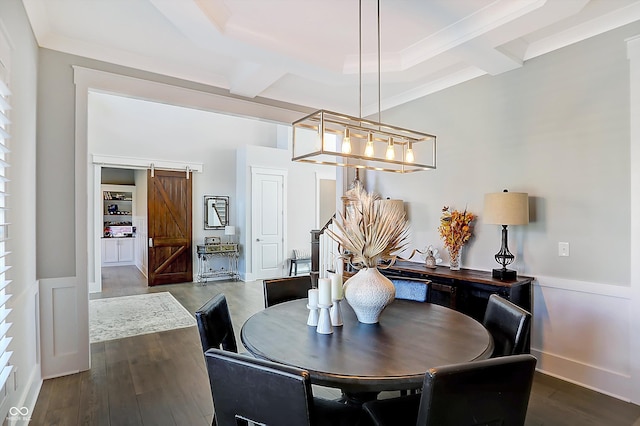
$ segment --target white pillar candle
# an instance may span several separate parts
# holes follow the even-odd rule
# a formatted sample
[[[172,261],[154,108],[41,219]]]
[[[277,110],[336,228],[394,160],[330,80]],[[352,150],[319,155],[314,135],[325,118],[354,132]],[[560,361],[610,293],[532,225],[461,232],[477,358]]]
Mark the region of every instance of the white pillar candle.
[[[319,305],[327,305],[327,306],[331,304],[331,282],[329,278],[319,278],[318,282],[319,298]]]
[[[318,304],[319,289],[311,289],[309,290],[308,291],[308,305],[312,308],[316,308]]]
[[[332,299],[335,300],[341,300],[343,296],[342,293],[343,284],[342,281],[342,276],[335,273],[331,275],[331,287]]]

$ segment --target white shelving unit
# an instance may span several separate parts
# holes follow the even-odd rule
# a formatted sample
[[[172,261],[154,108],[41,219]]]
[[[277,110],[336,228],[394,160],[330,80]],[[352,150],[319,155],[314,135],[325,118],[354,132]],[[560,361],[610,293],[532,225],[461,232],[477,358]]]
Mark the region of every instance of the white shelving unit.
[[[135,238],[133,235],[133,216],[135,212],[135,186],[125,185],[102,185],[103,215],[102,256],[102,266],[133,265],[135,262]]]

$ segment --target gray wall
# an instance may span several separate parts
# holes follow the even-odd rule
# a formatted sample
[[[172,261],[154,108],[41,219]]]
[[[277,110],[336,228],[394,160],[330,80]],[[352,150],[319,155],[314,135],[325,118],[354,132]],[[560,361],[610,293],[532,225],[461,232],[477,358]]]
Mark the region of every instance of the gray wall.
[[[51,51],[39,49],[39,68],[47,71],[38,73],[38,120],[37,129],[38,139],[36,155],[37,180],[36,191],[37,203],[40,207],[37,216],[37,277],[42,278],[49,278],[75,275],[75,213],[73,207],[75,203],[75,168],[74,157],[75,131],[74,122],[75,110],[75,96],[72,70],[68,62],[61,61],[60,56]]]
[[[406,200],[409,208],[415,247],[431,244],[443,246],[436,232],[441,209],[445,205],[479,214],[474,238],[463,252],[463,266],[487,269],[498,266],[492,258],[500,246],[500,227],[482,224],[483,194],[504,190],[528,192],[531,198],[532,222],[528,226],[510,227],[510,249],[519,256],[515,266],[521,273],[627,286],[629,282],[630,264],[628,253],[630,245],[629,72],[625,39],[640,32],[640,24],[636,23],[526,62],[524,67],[499,76],[479,78],[383,113],[382,121],[430,132],[438,136],[438,170],[407,176],[396,176],[389,174],[368,174],[369,184],[384,195]],[[558,257],[558,242],[570,242],[570,257]]]

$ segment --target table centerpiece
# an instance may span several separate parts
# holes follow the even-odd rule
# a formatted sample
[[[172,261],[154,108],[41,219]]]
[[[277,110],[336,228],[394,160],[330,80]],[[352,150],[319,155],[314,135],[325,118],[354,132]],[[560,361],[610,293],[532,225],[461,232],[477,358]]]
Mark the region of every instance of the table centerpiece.
[[[395,298],[395,286],[377,269],[391,266],[395,261],[398,253],[402,252],[407,246],[408,224],[405,212],[390,203],[385,203],[378,194],[367,192],[359,181],[354,188],[346,194],[352,208],[348,209],[344,216],[340,214],[334,231],[327,230],[329,236],[338,243],[341,258],[347,260],[358,272],[344,283],[344,297],[355,312],[359,322],[369,324],[377,323],[382,312]]]

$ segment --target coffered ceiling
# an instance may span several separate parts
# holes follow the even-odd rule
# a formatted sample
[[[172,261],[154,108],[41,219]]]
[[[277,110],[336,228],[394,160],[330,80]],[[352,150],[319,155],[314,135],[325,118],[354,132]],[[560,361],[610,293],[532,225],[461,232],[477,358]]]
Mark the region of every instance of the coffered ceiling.
[[[527,60],[640,19],[640,0],[380,0],[380,76],[378,80],[377,5],[376,0],[362,0],[362,84],[359,77],[359,13],[357,0],[23,0],[38,43],[42,47],[227,89],[233,94],[249,98],[258,97],[359,115],[361,98],[363,117],[378,111],[378,86],[382,111],[442,89],[486,74],[497,75],[524,66]]]

